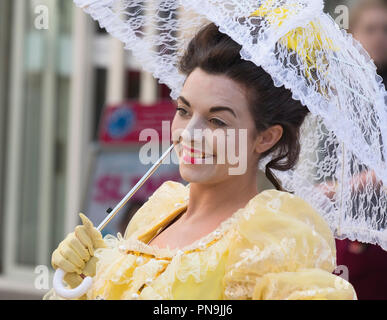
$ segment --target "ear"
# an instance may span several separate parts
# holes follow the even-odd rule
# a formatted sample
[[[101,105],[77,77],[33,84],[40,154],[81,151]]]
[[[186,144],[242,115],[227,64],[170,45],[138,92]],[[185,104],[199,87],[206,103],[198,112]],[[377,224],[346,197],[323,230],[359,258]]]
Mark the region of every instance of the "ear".
[[[256,139],[255,150],[256,152],[261,154],[272,148],[281,138],[283,133],[283,129],[281,125],[274,125],[259,134]]]

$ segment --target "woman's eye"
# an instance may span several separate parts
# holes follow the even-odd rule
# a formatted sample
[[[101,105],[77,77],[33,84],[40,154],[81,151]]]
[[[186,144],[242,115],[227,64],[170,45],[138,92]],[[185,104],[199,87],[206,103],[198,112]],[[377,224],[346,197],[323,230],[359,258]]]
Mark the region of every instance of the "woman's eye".
[[[227,124],[220,120],[215,118],[209,120],[215,125],[219,127],[223,127],[228,125]]]
[[[177,106],[176,111],[180,114],[178,115],[183,116],[187,114],[189,113],[183,108],[179,107],[178,108]]]

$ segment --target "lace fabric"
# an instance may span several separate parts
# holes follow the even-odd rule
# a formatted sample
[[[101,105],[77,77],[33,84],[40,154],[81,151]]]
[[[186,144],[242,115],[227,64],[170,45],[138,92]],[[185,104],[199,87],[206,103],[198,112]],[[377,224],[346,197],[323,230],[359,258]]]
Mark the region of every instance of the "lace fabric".
[[[276,86],[284,86],[292,91],[294,99],[301,101],[311,112],[303,124],[301,138],[301,155],[297,167],[286,172],[275,172],[285,189],[295,193],[313,206],[327,221],[336,237],[378,244],[387,250],[387,195],[386,191],[387,177],[387,95],[381,78],[376,73],[376,67],[367,53],[355,39],[337,26],[331,17],[323,12],[323,1],[316,0],[109,0],[73,0],[76,4],[98,21],[106,30],[125,44],[125,48],[131,51],[142,67],[171,88],[173,98],[177,98],[185,78],[178,71],[178,62],[188,42],[199,28],[209,21],[219,26],[220,31],[227,34],[242,46],[241,54],[242,58],[253,62],[270,74]],[[267,158],[261,161],[261,168],[271,159]]]
[[[324,220],[313,208],[300,198],[284,192],[269,190],[256,195],[245,207],[238,210],[213,232],[181,250],[160,249],[139,241],[138,237],[159,225],[159,220],[168,221],[169,216],[175,216],[175,208],[162,218],[165,208],[179,201],[185,187],[178,183],[168,181],[159,188],[145,204],[146,211],[137,212],[126,237],[108,235],[104,238],[107,247],[96,250],[95,254],[98,258],[97,268],[92,287],[87,293],[86,299],[280,299],[315,298],[350,299],[357,296],[350,284],[331,274],[335,266],[335,245],[332,233]],[[45,296],[46,299],[60,299],[53,291]],[[172,193],[176,193],[175,199],[168,196]],[[143,224],[143,219],[151,222],[147,225]],[[150,210],[150,208],[159,208],[159,212]],[[181,190],[180,196],[176,190]]]
[[[108,247],[95,252],[99,260],[97,270],[98,276],[93,285],[93,290],[88,293],[88,299],[94,299],[98,296],[112,298],[111,287],[127,285],[126,293],[114,298],[131,299],[138,293],[142,299],[173,299],[171,290],[175,281],[186,283],[190,277],[197,283],[203,282],[209,272],[213,271],[219,266],[219,262],[229,246],[230,238],[241,214],[241,210],[237,211],[229,218],[224,221],[212,232],[182,248],[159,248],[148,244],[148,239],[153,237],[159,228],[164,226],[180,212],[186,210],[189,191],[189,187],[172,181],[167,181],[157,190],[139,210],[128,226],[125,237],[108,235],[104,239]],[[155,279],[151,285],[143,286],[147,279]],[[144,268],[138,266],[137,260],[139,257],[144,264]],[[106,286],[107,280],[113,286]]]

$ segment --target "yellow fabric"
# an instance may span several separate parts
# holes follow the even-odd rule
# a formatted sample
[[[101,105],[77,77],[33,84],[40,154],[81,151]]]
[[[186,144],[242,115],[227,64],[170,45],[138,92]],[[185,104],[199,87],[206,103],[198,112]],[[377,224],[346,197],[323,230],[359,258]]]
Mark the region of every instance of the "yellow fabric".
[[[67,279],[79,278],[77,275],[81,274],[87,265],[86,272],[90,272],[91,264],[88,264],[88,262],[94,254],[94,250],[96,249],[105,247],[105,243],[100,232],[94,228],[92,222],[84,215],[80,212],[80,217],[83,224],[76,227],[74,232],[68,234],[65,239],[61,242],[56,250],[52,253],[51,263],[54,269],[60,268],[68,273]],[[69,284],[73,286],[74,282]],[[72,276],[70,275],[76,273]]]
[[[297,53],[304,65],[305,71],[305,75],[309,80],[313,80],[313,73],[317,72],[322,76],[327,77],[328,67],[325,59],[318,59],[318,56],[324,55],[328,52],[336,52],[340,50],[339,46],[334,44],[332,40],[327,34],[323,32],[323,28],[316,22],[311,21],[304,27],[297,27],[290,31],[279,39],[278,43]],[[297,12],[297,4],[290,4],[287,8],[281,7],[274,7],[274,1],[268,0],[260,8],[252,13],[249,17],[264,17],[270,25],[277,28],[281,27],[285,21],[290,21],[289,16],[295,15]],[[327,89],[325,88],[318,87],[318,90],[321,94],[325,94]]]
[[[277,299],[356,299],[355,291],[349,283],[330,273],[334,270],[336,253],[334,238],[327,224],[305,201],[288,193],[272,190],[265,191],[257,195],[243,208],[234,213],[232,217],[223,222],[216,231],[180,250],[174,249],[157,249],[146,244],[159,230],[187,207],[189,188],[177,182],[167,181],[159,188],[138,211],[127,227],[124,237],[105,237],[107,248],[98,249],[95,254],[99,259],[93,285],[87,294],[87,299]]]

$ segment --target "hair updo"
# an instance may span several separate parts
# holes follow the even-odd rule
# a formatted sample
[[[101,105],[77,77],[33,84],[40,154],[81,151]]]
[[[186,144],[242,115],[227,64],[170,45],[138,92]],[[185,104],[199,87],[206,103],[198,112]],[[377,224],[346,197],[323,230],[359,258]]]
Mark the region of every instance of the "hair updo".
[[[190,42],[180,62],[179,68],[181,72],[187,76],[197,67],[210,74],[222,74],[243,85],[247,89],[249,106],[258,133],[274,125],[281,125],[283,129],[283,135],[273,147],[262,154],[262,158],[272,153],[276,155],[266,164],[265,175],[277,190],[283,190],[279,182],[272,172],[274,170],[286,171],[294,167],[298,159],[300,151],[299,130],[309,110],[298,101],[292,99],[292,92],[284,87],[275,87],[271,76],[262,69],[251,62],[241,58],[240,53],[242,47],[227,35],[220,32],[215,24],[211,23],[202,28]]]

